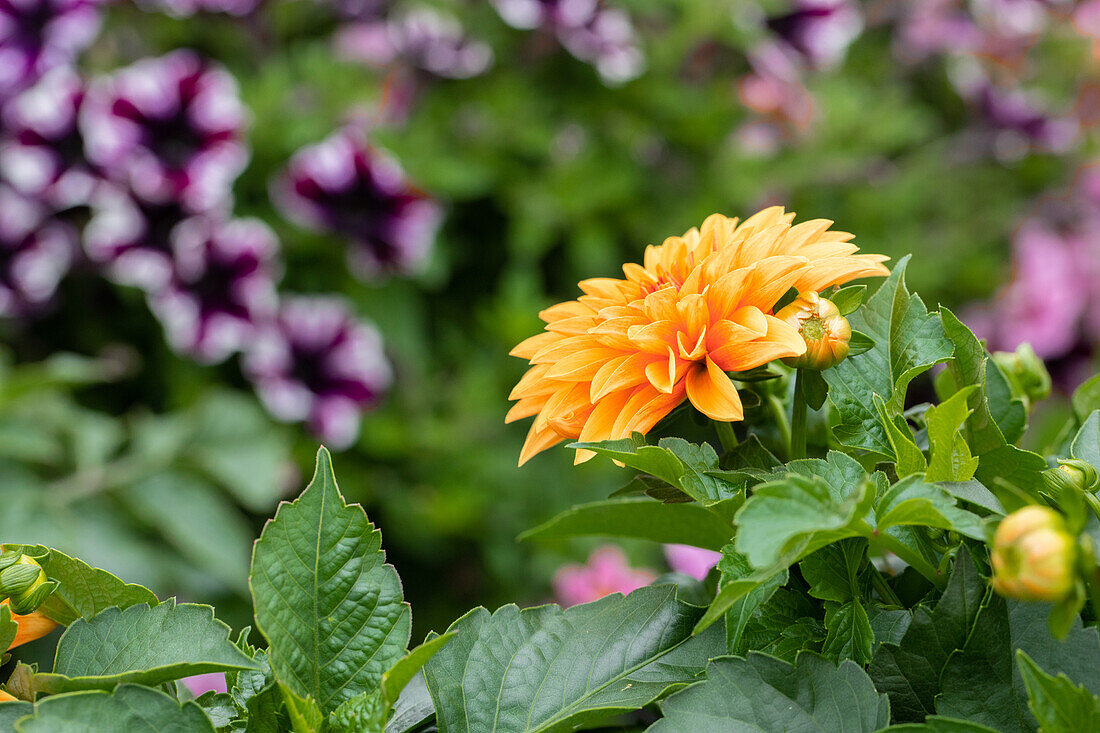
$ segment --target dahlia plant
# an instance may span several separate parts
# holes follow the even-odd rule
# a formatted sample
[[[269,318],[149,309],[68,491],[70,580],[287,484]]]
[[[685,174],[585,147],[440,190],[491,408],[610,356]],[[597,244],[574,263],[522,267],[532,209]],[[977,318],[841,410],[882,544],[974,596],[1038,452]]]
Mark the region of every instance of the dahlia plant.
[[[18,661],[4,687],[0,727],[17,731],[118,730],[504,733],[590,729],[665,733],[719,731],[1087,731],[1100,725],[1100,574],[1095,553],[1100,527],[1100,376],[1085,383],[1072,398],[1075,412],[1051,456],[1022,449],[1030,411],[1051,387],[1041,363],[1029,349],[993,355],[947,308],[929,308],[905,283],[906,258],[887,268],[884,257],[859,252],[850,235],[771,207],[741,222],[715,214],[698,228],[645,250],[643,263],[623,266],[624,277],[585,280],[579,298],[543,310],[546,329],[515,348],[532,366],[516,387],[508,420],[534,417],[520,463],[564,441],[579,461],[610,459],[624,468],[624,485],[607,499],[569,508],[520,537],[528,542],[596,535],[662,542],[679,573],[662,576],[629,568],[625,555],[606,547],[556,581],[569,606],[476,608],[410,650],[411,615],[396,568],[386,563],[380,535],[359,506],[345,504],[324,447],[311,484],[267,523],[253,549],[250,582],[256,626],[233,633],[207,606],[167,599],[45,546],[5,545],[0,558],[0,639],[9,651],[61,628],[52,667]],[[324,424],[340,439],[344,407],[370,398],[356,343],[366,338],[336,304],[304,299],[284,305],[270,352],[248,354],[249,368],[274,403]],[[229,232],[202,229],[193,257],[206,269],[235,251]],[[186,268],[174,277],[200,313],[226,304],[202,299]],[[344,343],[348,359],[329,362],[315,356],[320,340]],[[180,680],[198,675],[216,683],[196,698]]]

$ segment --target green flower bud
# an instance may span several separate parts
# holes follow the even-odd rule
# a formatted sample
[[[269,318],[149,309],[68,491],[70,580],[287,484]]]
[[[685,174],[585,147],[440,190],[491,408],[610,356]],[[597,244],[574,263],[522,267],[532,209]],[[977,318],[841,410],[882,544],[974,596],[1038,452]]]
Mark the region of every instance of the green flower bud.
[[[44,580],[37,583],[30,589],[17,597],[13,596],[9,602],[13,613],[21,615],[30,614],[39,608],[42,604],[59,586],[58,581]],[[41,577],[46,578],[43,572]]]
[[[0,571],[18,562],[22,555],[21,551],[11,550],[6,550],[0,553]]]
[[[6,597],[20,595],[27,591],[39,580],[39,576],[42,572],[41,568],[19,563],[6,568],[0,572],[0,595]]]
[[[1028,406],[1045,398],[1050,395],[1052,385],[1050,376],[1043,361],[1035,353],[1030,344],[1023,343],[1013,352],[993,352],[992,357],[1008,379],[1014,396],[1022,398]]]
[[[1068,531],[1062,515],[1052,509],[1032,505],[1014,512],[1002,520],[995,533],[991,555],[993,571],[992,586],[1003,596],[1026,600],[1059,601],[1072,591],[1075,581],[1074,570],[1077,549],[1075,539]]]

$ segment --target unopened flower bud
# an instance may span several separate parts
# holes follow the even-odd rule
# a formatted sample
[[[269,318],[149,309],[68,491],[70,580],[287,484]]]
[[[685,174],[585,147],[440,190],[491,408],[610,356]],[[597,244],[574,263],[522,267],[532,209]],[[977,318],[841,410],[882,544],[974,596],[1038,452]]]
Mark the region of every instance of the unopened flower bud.
[[[16,562],[0,571],[0,597],[9,597],[9,603],[14,614],[28,614],[37,609],[59,585],[54,581],[50,581],[41,567],[34,559],[26,555],[21,555]]]
[[[1064,519],[1053,509],[1032,505],[1014,512],[1002,520],[995,533],[991,555],[994,589],[1003,596],[1025,600],[1057,601],[1065,597],[1073,588],[1076,553],[1075,538],[1068,532]]]
[[[23,553],[15,550],[6,550],[0,553],[0,571],[16,563],[21,558]]]
[[[39,578],[42,569],[24,564],[16,563],[0,571],[0,596],[6,597],[20,595],[29,589]]]
[[[798,357],[789,357],[783,360],[788,366],[821,371],[836,365],[848,355],[852,332],[849,323],[840,313],[836,305],[813,290],[800,293],[796,299],[776,313],[776,317],[796,329],[804,339],[807,347],[806,353]]]
[[[1050,395],[1052,385],[1049,373],[1043,361],[1035,353],[1029,343],[1023,343],[1013,352],[994,352],[991,357],[1006,376],[1014,396],[1021,398],[1029,405],[1044,399]]]

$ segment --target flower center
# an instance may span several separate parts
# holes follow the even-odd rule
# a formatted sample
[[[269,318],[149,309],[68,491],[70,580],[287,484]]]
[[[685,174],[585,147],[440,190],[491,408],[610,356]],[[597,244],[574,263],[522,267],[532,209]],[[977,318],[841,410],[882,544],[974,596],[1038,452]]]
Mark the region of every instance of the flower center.
[[[815,317],[811,317],[803,322],[801,330],[802,336],[807,340],[819,340],[823,338],[827,335],[827,330],[822,319]]]

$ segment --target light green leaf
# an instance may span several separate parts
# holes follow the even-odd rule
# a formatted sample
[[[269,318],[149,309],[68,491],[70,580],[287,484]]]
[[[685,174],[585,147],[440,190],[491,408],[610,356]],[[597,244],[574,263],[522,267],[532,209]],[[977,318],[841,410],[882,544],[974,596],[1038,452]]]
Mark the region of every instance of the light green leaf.
[[[518,537],[522,540],[533,539],[545,540],[581,536],[634,537],[665,543],[684,544],[719,551],[733,536],[733,527],[713,512],[693,503],[663,503],[645,498],[624,498],[600,501],[573,507],[541,525],[525,532]]]
[[[1072,441],[1070,451],[1072,457],[1077,459],[1084,460],[1100,470],[1100,410],[1096,410],[1090,414]]]
[[[876,393],[884,400],[891,413],[901,413],[909,383],[932,366],[950,358],[953,346],[945,336],[938,314],[929,313],[919,296],[911,295],[905,287],[904,274],[909,258],[905,257],[897,263],[891,275],[861,309],[849,317],[852,328],[863,332],[875,341],[874,347],[864,353],[849,357],[823,374],[830,387],[829,396],[838,411],[841,422],[833,431],[842,444],[890,455],[890,445],[873,403]]]
[[[230,588],[243,592],[247,589],[250,552],[254,534],[248,523],[233,503],[220,491],[194,476],[172,472],[161,472],[120,490],[119,495],[137,517],[150,525],[193,564]]]
[[[734,541],[736,549],[745,555],[755,568],[767,568],[779,563],[781,557],[794,561],[836,540],[861,535],[857,526],[867,513],[875,497],[875,488],[867,479],[850,487],[851,493],[839,500],[833,493],[828,482],[820,476],[808,477],[792,473],[786,477],[757,486],[736,517],[738,532]]]
[[[383,733],[389,708],[383,700],[380,689],[369,692],[365,692],[343,703],[329,715],[324,727],[324,733]]]
[[[346,506],[337,486],[328,451],[323,448],[318,453],[316,474],[308,487],[295,502],[281,504],[274,519],[267,522],[253,552],[251,583],[257,626],[269,642],[268,660],[277,678],[302,699],[312,697],[326,714],[347,700],[379,685],[383,675],[404,653],[409,638],[411,619],[408,605],[403,602],[400,581],[393,567],[386,564],[379,531],[375,529],[359,506]]]
[[[1063,674],[1053,677],[1042,670],[1023,650],[1017,651],[1017,661],[1028,695],[1030,709],[1039,723],[1040,733],[1074,733],[1100,730],[1100,699],[1084,688],[1075,684]]]
[[[871,659],[874,635],[865,607],[857,600],[853,600],[838,606],[827,605],[825,625],[828,632],[822,650],[825,656],[835,662],[851,660],[864,667]]]
[[[138,605],[125,609],[109,608],[90,620],[78,619],[68,627],[58,643],[52,673],[38,673],[32,681],[35,691],[51,693],[79,690],[100,689],[109,690],[121,683],[153,685],[195,674],[257,668],[256,663],[242,652],[228,639],[230,628],[214,617],[212,607],[194,604],[177,604],[171,599],[156,606]]]
[[[1077,419],[1083,423],[1091,413],[1100,409],[1100,374],[1096,374],[1087,380],[1075,389],[1071,400]]]
[[[944,487],[924,482],[922,476],[909,476],[896,483],[879,501],[875,509],[877,528],[881,531],[893,526],[920,525],[956,531],[974,539],[984,540],[985,536],[981,519],[976,515],[957,506],[955,499]]]
[[[21,701],[10,701],[0,703],[0,731],[8,732],[14,730],[16,721],[29,715],[33,714],[34,708],[32,703],[20,700]]]
[[[453,634],[447,633],[427,640],[399,660],[383,675],[381,685],[382,698],[389,708],[396,702],[402,690],[430,659],[453,638]]]
[[[841,315],[847,315],[853,312],[861,306],[866,296],[867,285],[855,285],[841,288],[827,298],[839,309]]]
[[[321,733],[325,723],[325,716],[315,701],[310,696],[302,697],[298,695],[286,685],[280,682],[278,685],[283,697],[284,707],[285,712],[290,722],[293,733]]]
[[[284,700],[284,688],[277,682],[273,682],[249,697],[246,705],[248,722],[244,733],[286,733],[292,727],[287,715]]]
[[[930,406],[925,414],[930,446],[929,465],[925,476],[927,481],[965,481],[972,478],[979,462],[978,458],[972,456],[962,429],[972,411],[967,405],[967,400],[977,389],[977,385],[969,385],[961,389],[940,405]]]
[[[439,728],[448,733],[508,733],[575,730],[579,726],[639,708],[698,678],[708,659],[724,652],[724,635],[719,628],[693,638],[691,631],[703,610],[677,601],[675,586],[649,586],[625,596],[615,595],[563,610],[554,605],[520,609],[510,604],[491,614],[483,608],[475,609],[451,625],[457,636],[428,662],[423,671],[436,709]]]
[[[6,650],[10,648],[12,643],[15,639],[18,632],[18,624],[13,618],[12,612],[9,604],[3,604],[0,608],[0,648]]]
[[[435,715],[435,709],[424,679],[423,670],[415,675],[409,683],[402,691],[393,709],[392,714],[385,727],[386,733],[407,733],[418,728]]]
[[[675,694],[661,704],[663,718],[649,728],[650,733],[733,733],[738,731],[827,731],[838,733],[872,733],[889,724],[890,707],[886,696],[878,694],[863,669],[848,660],[837,668],[826,659],[809,652],[802,652],[793,666],[770,656],[750,652],[746,658],[724,657],[713,660],[707,668],[707,679]]]
[[[126,583],[105,570],[94,568],[80,560],[68,556],[58,550],[26,545],[3,545],[9,549],[22,549],[32,554],[37,554],[48,549],[48,555],[38,561],[49,577],[58,581],[60,586],[39,609],[42,614],[63,625],[67,625],[79,618],[90,619],[109,607],[127,608],[139,604],[157,605],[159,601],[151,591],[140,585]]]
[[[896,472],[901,479],[912,474],[925,472],[927,468],[927,461],[923,453],[916,443],[909,425],[901,415],[891,415],[883,399],[876,394],[873,398],[880,420],[884,428],[892,450],[892,454],[896,459]]]
[[[36,703],[33,714],[18,720],[14,729],[20,733],[76,733],[119,733],[123,731],[155,731],[159,733],[214,733],[214,728],[198,704],[192,701],[181,703],[159,691],[135,685],[125,684],[117,687],[113,693],[102,691],[87,691],[50,696]]]

